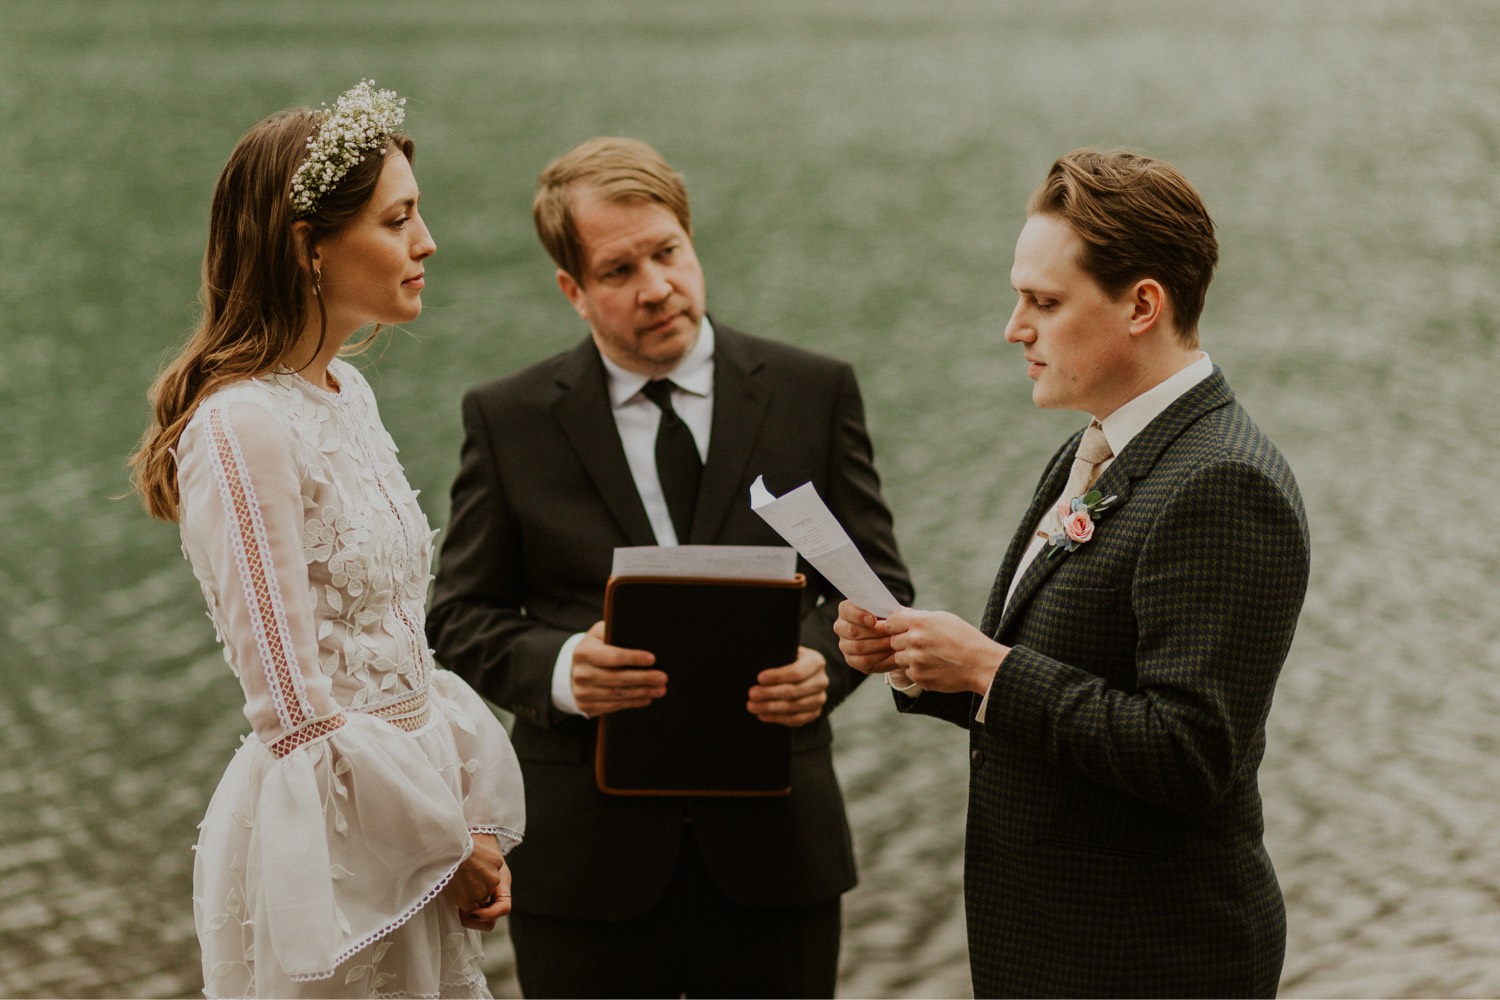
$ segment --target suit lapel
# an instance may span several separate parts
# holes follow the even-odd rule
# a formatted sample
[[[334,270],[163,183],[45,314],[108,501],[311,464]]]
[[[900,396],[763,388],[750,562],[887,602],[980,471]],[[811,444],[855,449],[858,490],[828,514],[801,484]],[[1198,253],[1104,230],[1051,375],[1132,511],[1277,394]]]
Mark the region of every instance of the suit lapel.
[[[1082,435],[1081,430],[1054,457],[1053,463],[1043,478],[1010,544],[993,587],[981,627],[986,634],[995,635],[1002,619],[1006,596],[1020,560],[1031,541],[1035,527],[1044,512],[1066,483],[1072,459]],[[1028,568],[1028,575],[1046,556],[1042,551]],[[1017,602],[1013,599],[1010,606],[1014,607]]]
[[[744,340],[732,329],[715,324],[714,393],[709,449],[689,541],[700,544],[711,543],[716,539],[734,503],[748,504],[748,495],[741,495],[747,468],[763,420],[770,402],[770,392],[754,377],[764,362],[748,355]]]
[[[1232,401],[1234,396],[1216,365],[1212,374],[1179,398],[1138,433],[1103,473],[1094,487],[1104,496],[1117,497],[1107,513],[1101,516],[1099,532],[1107,532],[1108,520],[1129,500],[1134,482],[1148,476],[1169,444],[1203,415]],[[1066,446],[1038,492],[1009,551],[1001,578],[1007,588],[1015,568],[1036,524],[1048,504],[1054,502],[1067,482],[1067,474],[1082,436],[1081,430]],[[1027,568],[1003,614],[998,607],[985,616],[995,627],[985,632],[997,637],[1005,633],[1055,570],[1071,555],[1066,551],[1050,554],[1045,547]],[[1099,544],[1100,536],[1086,544]],[[1004,601],[1004,590],[1000,590],[999,601]],[[996,590],[1003,584],[997,579]]]
[[[559,396],[553,408],[555,416],[607,507],[631,545],[655,545],[656,539],[629,468],[611,409],[603,364],[591,339],[586,338],[567,358],[556,376]]]
[[[1045,544],[1026,570],[1000,620],[996,635],[1003,633],[1042,587],[1049,576],[1072,555],[1066,549],[1056,551],[1049,545]],[[1100,477],[1093,487],[1105,497],[1116,497],[1108,512],[1101,515],[1098,531],[1104,531],[1110,517],[1129,499],[1131,485],[1130,476],[1117,460]],[[1039,506],[1029,525],[1034,526],[1043,509],[1060,495],[1067,478],[1066,473],[1051,484],[1044,504]],[[1062,468],[1070,470],[1077,443],[1068,452]]]

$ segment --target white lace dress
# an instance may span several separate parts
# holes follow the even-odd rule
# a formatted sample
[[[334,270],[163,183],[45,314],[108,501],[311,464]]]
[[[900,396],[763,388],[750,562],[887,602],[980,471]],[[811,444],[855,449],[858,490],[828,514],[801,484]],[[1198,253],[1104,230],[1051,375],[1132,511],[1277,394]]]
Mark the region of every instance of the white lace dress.
[[[178,444],[182,539],[229,663],[242,686],[252,731],[234,756],[209,806],[196,849],[193,899],[207,996],[487,996],[480,934],[462,927],[455,907],[437,895],[472,849],[471,831],[495,834],[506,851],[519,842],[524,824],[521,776],[506,733],[480,698],[455,675],[435,667],[423,630],[433,537],[363,377],[349,364],[336,360],[330,368],[342,391],[326,392],[295,375],[280,374],[226,386],[203,401]]]

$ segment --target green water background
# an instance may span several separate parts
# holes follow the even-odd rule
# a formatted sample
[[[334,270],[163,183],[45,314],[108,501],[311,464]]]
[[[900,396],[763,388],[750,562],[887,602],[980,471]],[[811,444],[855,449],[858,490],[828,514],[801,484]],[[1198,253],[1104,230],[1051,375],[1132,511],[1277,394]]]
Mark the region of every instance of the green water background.
[[[459,442],[458,397],[464,387],[567,347],[582,334],[529,227],[530,187],[546,160],[592,134],[630,134],[652,141],[687,176],[712,310],[726,322],[851,359],[862,379],[877,458],[922,604],[976,617],[1043,461],[1079,418],[1032,408],[1018,349],[1003,344],[1010,260],[1025,197],[1057,155],[1078,145],[1126,145],[1175,162],[1197,183],[1218,224],[1223,257],[1202,324],[1204,345],[1299,474],[1316,547],[1311,591],[1270,722],[1263,781],[1270,848],[1289,900],[1285,996],[1494,995],[1500,988],[1500,765],[1493,454],[1500,218],[1500,5],[1493,2],[1025,2],[464,0],[442,4],[0,0],[0,601],[0,996],[192,995],[199,986],[188,887],[194,827],[245,723],[173,528],[148,521],[126,492],[124,460],[146,422],[145,387],[191,327],[210,189],[234,141],[253,121],[285,105],[326,101],[363,76],[406,94],[426,215],[437,240],[422,317],[363,362],[432,524],[443,526]],[[842,996],[956,996],[968,991],[959,889],[966,769],[961,732],[926,720],[896,719],[880,691],[862,689],[841,711],[838,752],[865,880],[847,899]],[[488,946],[496,994],[515,993],[503,932]]]

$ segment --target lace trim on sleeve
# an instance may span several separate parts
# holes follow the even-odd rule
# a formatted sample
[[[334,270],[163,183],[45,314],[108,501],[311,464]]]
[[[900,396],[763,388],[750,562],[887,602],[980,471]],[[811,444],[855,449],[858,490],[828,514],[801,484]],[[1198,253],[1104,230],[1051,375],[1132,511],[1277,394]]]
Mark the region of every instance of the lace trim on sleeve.
[[[278,760],[309,744],[325,738],[344,726],[346,719],[343,712],[333,716],[313,721],[280,737],[267,746],[270,751]]]
[[[267,531],[239,443],[225,421],[224,411],[215,409],[208,414],[209,449],[221,501],[230,518],[229,531],[257,645],[281,723],[285,729],[297,729],[312,715],[307,703],[276,575]]]
[[[501,845],[502,854],[507,853],[524,839],[520,833],[503,826],[495,825],[475,825],[468,828],[471,834],[488,834],[496,836]]]

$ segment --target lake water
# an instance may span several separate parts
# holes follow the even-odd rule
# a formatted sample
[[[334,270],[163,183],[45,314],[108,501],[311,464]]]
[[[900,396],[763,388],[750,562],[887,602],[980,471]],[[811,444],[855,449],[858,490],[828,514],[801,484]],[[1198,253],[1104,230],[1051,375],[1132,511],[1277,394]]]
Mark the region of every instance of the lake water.
[[[530,185],[545,160],[594,133],[649,138],[687,175],[712,309],[727,322],[850,358],[860,373],[879,462],[922,604],[978,618],[995,568],[1045,458],[1078,418],[1033,410],[1017,351],[999,338],[1012,302],[1006,275],[1025,197],[1055,156],[1078,145],[1127,145],[1177,162],[1198,185],[1217,221],[1224,255],[1203,322],[1204,344],[1297,471],[1315,540],[1312,586],[1271,716],[1262,781],[1271,851],[1288,900],[1284,997],[1493,996],[1500,992],[1500,605],[1500,537],[1491,525],[1500,267],[1500,3],[1185,3],[859,2],[485,4],[189,4],[14,1],[0,6],[0,199],[6,236],[0,246],[0,905],[0,996],[188,996],[200,988],[188,888],[195,823],[246,725],[174,533],[126,500],[123,461],[146,419],[143,391],[191,323],[209,190],[234,139],[258,117],[286,104],[328,100],[363,75],[410,94],[425,212],[438,240],[423,317],[364,362],[430,519],[442,526],[459,443],[458,396],[465,386],[565,347],[582,334],[529,230]],[[899,719],[873,684],[839,709],[837,752],[863,872],[847,903],[841,997],[943,997],[968,995],[960,884],[967,766],[962,732],[928,719]],[[494,991],[516,993],[500,932],[489,944]]]

